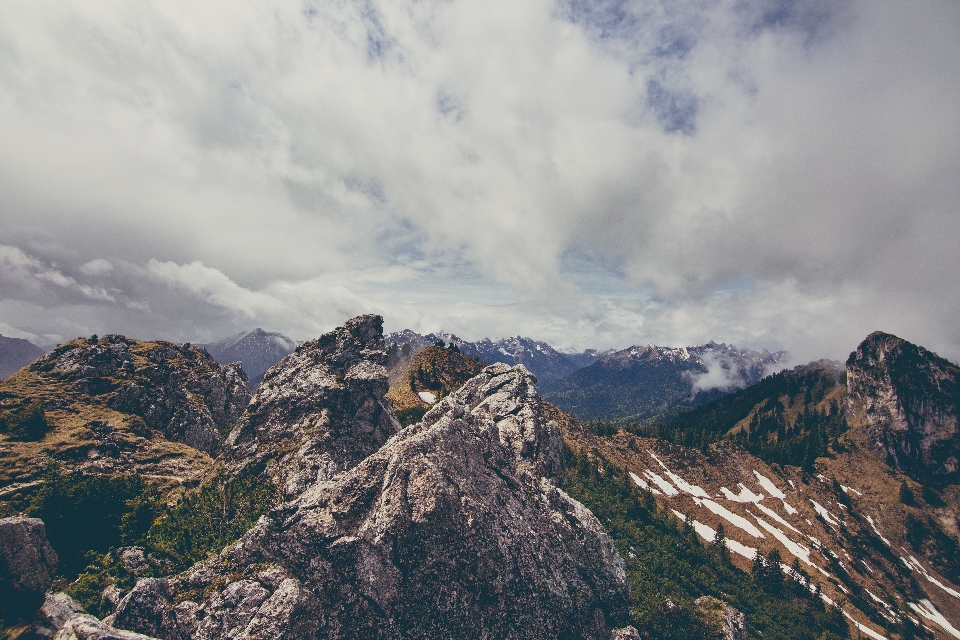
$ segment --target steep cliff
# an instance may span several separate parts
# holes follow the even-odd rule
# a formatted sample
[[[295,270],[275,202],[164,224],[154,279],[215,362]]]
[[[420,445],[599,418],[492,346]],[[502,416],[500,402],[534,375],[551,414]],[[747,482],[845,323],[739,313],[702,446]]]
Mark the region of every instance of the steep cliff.
[[[875,332],[866,338],[850,356],[847,363],[848,407],[852,414],[864,413],[873,449],[893,467],[906,473],[919,482],[941,485],[956,483],[960,478],[960,431],[958,425],[960,402],[960,367],[923,348],[890,334]]]

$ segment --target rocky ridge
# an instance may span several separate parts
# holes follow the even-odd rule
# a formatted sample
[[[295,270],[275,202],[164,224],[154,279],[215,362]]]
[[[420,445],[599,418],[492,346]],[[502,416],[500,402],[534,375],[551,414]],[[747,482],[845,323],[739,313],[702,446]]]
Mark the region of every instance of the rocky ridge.
[[[336,446],[337,430],[328,428],[314,432],[332,465],[294,499],[274,510],[218,557],[171,578],[142,580],[120,603],[111,621],[115,626],[166,639],[239,637],[248,638],[312,637],[345,638],[444,637],[605,638],[628,621],[628,590],[622,561],[594,515],[556,486],[565,472],[561,438],[536,392],[535,380],[523,367],[491,366],[433,407],[420,423],[399,432],[353,467],[351,449]],[[291,402],[261,397],[261,404],[294,408],[317,392],[328,401],[348,397],[351,384],[381,395],[385,386],[378,318],[359,318],[289,357],[313,372]],[[290,438],[290,432],[258,427],[270,421],[238,424],[232,457],[245,447],[249,457]],[[294,363],[282,364],[264,379],[279,389],[293,381]],[[295,431],[302,450],[312,443],[305,425]],[[378,407],[369,407],[362,420],[369,424]],[[616,637],[637,637],[625,628]],[[330,415],[315,405],[313,415]],[[345,371],[342,384],[334,371]]]
[[[306,342],[268,371],[252,402],[226,439],[224,457],[228,469],[235,474],[243,470],[261,473],[279,486],[287,498],[294,498],[316,482],[328,480],[352,467],[379,448],[400,428],[384,396],[388,389],[385,352],[382,339],[382,317],[367,315],[352,319],[343,326],[312,341]]]
[[[875,332],[866,338],[850,356],[847,362],[848,400],[851,412],[863,412],[867,422],[874,450],[893,467],[906,473],[919,482],[930,482],[941,485],[956,483],[960,478],[960,430],[957,425],[960,414],[960,367],[922,348],[890,334]]]
[[[0,424],[28,424],[30,428],[0,433],[0,500],[21,504],[51,462],[67,470],[85,473],[138,473],[162,487],[196,483],[211,467],[222,442],[250,400],[248,381],[238,363],[223,366],[213,361],[204,349],[160,341],[145,342],[114,335],[73,340],[60,346],[0,384]]]

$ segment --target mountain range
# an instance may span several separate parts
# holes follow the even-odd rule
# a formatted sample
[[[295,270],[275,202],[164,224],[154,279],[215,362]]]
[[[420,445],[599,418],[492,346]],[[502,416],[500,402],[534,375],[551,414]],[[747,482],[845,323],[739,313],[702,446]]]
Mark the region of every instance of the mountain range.
[[[457,340],[414,348],[383,339],[381,317],[362,316],[296,348],[267,371],[254,397],[241,367],[218,364],[204,348],[107,336],[66,342],[0,385],[0,582],[0,633],[9,638],[378,638],[786,638],[795,639],[960,637],[960,488],[956,475],[959,367],[916,345],[879,331],[867,337],[843,364],[825,360],[762,376],[783,357],[710,344],[696,350],[640,347],[608,355],[567,376],[593,368],[618,371],[659,371],[664,382],[635,387],[639,395],[690,386],[651,421],[580,421],[541,396],[534,375],[521,363],[478,363]],[[397,420],[400,401],[421,402],[425,411],[406,427]]]
[[[548,400],[565,411],[585,420],[626,420],[641,421],[666,418],[731,391],[749,386],[777,368],[789,355],[785,352],[754,351],[716,343],[680,348],[639,345],[620,350],[599,351],[591,349],[576,353],[562,353],[543,342],[521,337],[467,342],[450,333],[442,332],[423,335],[407,330],[384,335],[385,342],[398,361],[421,347],[442,343],[456,346],[460,352],[488,364],[500,362],[511,365],[522,364],[537,377],[538,387]]]
[[[544,342],[522,337],[494,339],[486,338],[477,342],[464,341],[455,335],[443,331],[422,335],[407,329],[402,331],[386,334],[383,339],[388,348],[397,345],[398,354],[402,357],[422,347],[441,343],[455,345],[461,353],[488,364],[500,362],[511,365],[522,364],[537,377],[537,382],[541,389],[547,389],[556,384],[575,371],[592,363],[612,351],[600,351],[589,349],[574,353],[563,353]]]
[[[668,348],[651,345],[635,346],[607,355],[569,375],[559,382],[544,389],[545,397],[562,409],[582,419],[626,419],[640,421],[671,416],[686,408],[706,402],[725,393],[754,384],[786,359],[786,352],[769,353],[765,350],[759,352],[711,342],[705,345],[682,348]]]

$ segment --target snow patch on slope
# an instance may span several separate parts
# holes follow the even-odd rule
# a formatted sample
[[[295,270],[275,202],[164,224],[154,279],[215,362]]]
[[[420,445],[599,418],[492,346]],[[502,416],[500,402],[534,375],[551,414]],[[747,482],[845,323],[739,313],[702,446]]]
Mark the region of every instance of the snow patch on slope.
[[[759,473],[758,471],[754,470],[754,473],[760,486],[771,496],[782,500],[786,498],[786,496],[773,482],[773,481]]]
[[[909,607],[923,617],[937,624],[956,638],[960,638],[960,633],[934,606],[928,599],[923,599],[918,603],[908,603]]]
[[[637,486],[656,495],[663,495],[662,492],[655,487],[650,486],[647,482],[634,473],[632,472],[628,472],[631,478]]]
[[[754,525],[748,520],[742,516],[733,513],[721,505],[709,499],[703,499],[702,502],[710,511],[719,516],[756,538],[765,538],[764,534]]]
[[[764,498],[764,494],[756,494],[754,493],[742,483],[738,483],[740,490],[739,494],[733,494],[728,488],[724,487],[721,488],[721,493],[729,500],[740,503],[758,503]]]

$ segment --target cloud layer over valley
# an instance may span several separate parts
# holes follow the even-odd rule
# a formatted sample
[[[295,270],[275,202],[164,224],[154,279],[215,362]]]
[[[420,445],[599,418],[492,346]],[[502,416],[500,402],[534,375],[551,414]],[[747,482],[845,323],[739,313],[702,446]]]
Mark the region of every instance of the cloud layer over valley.
[[[31,338],[42,345],[98,331],[202,343],[257,326],[308,339],[360,312],[384,314],[388,329],[449,330],[468,339],[523,334],[563,347],[622,347],[636,343],[683,345],[714,341],[791,351],[797,359],[842,358],[869,332],[881,328],[960,360],[960,50],[960,5],[949,0],[910,3],[881,0],[484,1],[285,0],[212,2],[5,3],[0,17],[0,334]]]

